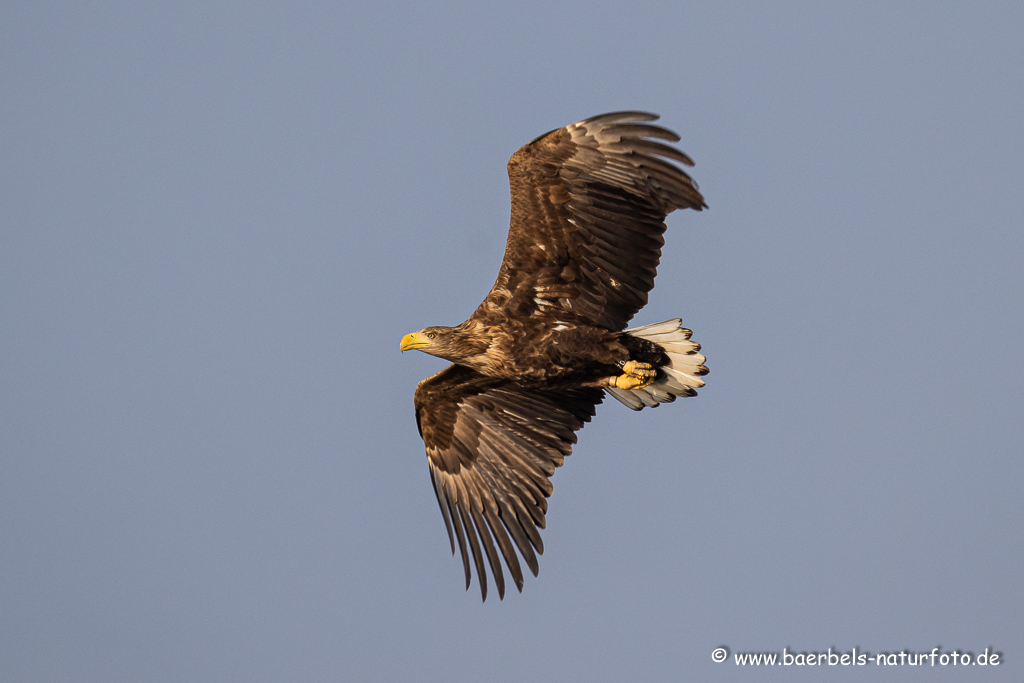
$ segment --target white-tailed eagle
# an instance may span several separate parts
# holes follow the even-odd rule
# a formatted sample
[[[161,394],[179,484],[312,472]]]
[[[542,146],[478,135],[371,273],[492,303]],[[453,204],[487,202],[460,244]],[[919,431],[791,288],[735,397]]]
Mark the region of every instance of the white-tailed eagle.
[[[401,350],[417,349],[453,363],[420,383],[415,392],[416,421],[426,449],[431,478],[454,555],[457,540],[469,589],[472,557],[483,600],[488,592],[485,564],[489,564],[500,597],[504,596],[503,558],[519,591],[524,584],[519,555],[535,576],[543,546],[538,529],[544,528],[552,475],[572,449],[578,430],[593,416],[606,391],[635,411],[695,394],[707,370],[700,348],[678,319],[626,330],[626,324],[646,303],[659,265],[666,215],[677,209],[703,209],[706,204],[692,179],[677,164],[694,165],[687,155],[660,140],[674,142],[680,138],[669,130],[648,123],[659,117],[643,112],[618,112],[593,117],[544,134],[518,150],[508,163],[511,198],[511,221],[505,253],[494,287],[470,318],[456,327],[432,326],[402,337]]]

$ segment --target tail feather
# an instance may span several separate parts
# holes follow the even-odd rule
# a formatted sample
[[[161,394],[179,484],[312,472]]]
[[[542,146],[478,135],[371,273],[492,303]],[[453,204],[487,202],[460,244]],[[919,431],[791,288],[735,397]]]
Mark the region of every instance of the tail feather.
[[[629,335],[653,342],[662,348],[667,359],[667,363],[658,367],[658,376],[652,384],[640,389],[629,389],[607,388],[610,394],[631,409],[636,410],[674,401],[679,396],[696,396],[696,388],[704,387],[705,383],[700,377],[708,373],[708,368],[702,364],[707,360],[700,352],[701,346],[690,339],[692,331],[681,326],[681,318],[671,320],[626,330]]]

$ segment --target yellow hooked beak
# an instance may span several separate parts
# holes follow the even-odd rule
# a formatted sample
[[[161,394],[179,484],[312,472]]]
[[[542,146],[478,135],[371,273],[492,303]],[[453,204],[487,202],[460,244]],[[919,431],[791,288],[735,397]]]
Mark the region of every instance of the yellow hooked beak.
[[[425,338],[425,336],[415,332],[413,333],[409,333],[402,337],[400,347],[400,351],[404,352],[405,350],[418,349],[424,347],[429,346],[431,342]]]

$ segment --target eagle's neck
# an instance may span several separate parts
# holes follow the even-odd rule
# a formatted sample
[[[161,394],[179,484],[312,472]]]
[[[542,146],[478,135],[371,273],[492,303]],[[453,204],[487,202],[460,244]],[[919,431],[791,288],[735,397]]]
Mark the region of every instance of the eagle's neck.
[[[491,362],[489,358],[494,335],[478,321],[470,319],[452,329],[451,337],[445,347],[443,357],[452,362],[472,368],[487,374],[487,369]]]

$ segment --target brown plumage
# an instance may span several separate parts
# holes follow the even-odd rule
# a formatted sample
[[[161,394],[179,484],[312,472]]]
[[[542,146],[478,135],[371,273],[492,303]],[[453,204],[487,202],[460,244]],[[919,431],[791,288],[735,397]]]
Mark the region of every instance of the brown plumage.
[[[686,154],[657,140],[679,141],[674,132],[646,123],[659,117],[641,112],[619,112],[594,117],[545,134],[519,149],[508,162],[511,196],[511,221],[504,258],[494,287],[470,318],[457,327],[429,327],[403,337],[401,350],[416,349],[452,361],[452,365],[419,383],[415,396],[416,420],[425,444],[432,481],[454,554],[457,539],[468,589],[473,560],[483,600],[487,598],[487,563],[501,597],[505,596],[502,556],[519,591],[524,581],[516,549],[535,576],[543,546],[538,530],[544,528],[553,472],[571,452],[578,430],[593,416],[606,391],[635,410],[695,394],[707,370],[698,346],[677,319],[624,331],[623,327],[647,302],[660,258],[666,215],[679,208],[704,209],[704,200],[689,175],[669,160],[693,166]]]

